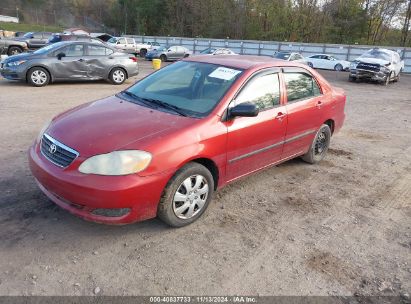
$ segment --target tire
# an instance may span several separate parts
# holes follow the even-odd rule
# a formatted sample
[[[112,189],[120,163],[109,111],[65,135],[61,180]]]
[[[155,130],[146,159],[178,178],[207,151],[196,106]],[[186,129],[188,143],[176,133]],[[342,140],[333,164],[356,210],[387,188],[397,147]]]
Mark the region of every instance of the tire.
[[[49,83],[51,78],[49,73],[46,69],[39,67],[33,67],[28,71],[27,76],[27,81],[33,86],[37,87],[41,87],[45,86]]]
[[[351,76],[348,77],[349,82],[356,82],[356,78]]]
[[[116,67],[112,69],[109,75],[109,80],[112,84],[116,85],[120,85],[124,83],[127,77],[125,70],[121,68],[117,67]]]
[[[316,134],[308,152],[304,155],[302,157],[303,160],[308,163],[313,164],[320,162],[325,156],[328,150],[330,143],[331,135],[331,131],[329,125],[323,124],[320,128]]]
[[[400,71],[396,77],[395,76],[393,82],[399,82],[400,80]]]
[[[307,65],[311,68],[313,68],[313,64],[311,62],[307,62]]]
[[[166,62],[167,60],[166,54],[165,56],[164,54],[160,56],[160,60],[163,62]]]
[[[160,200],[157,212],[158,217],[167,224],[173,227],[182,227],[190,224],[197,220],[206,210],[212,198],[214,191],[214,180],[212,175],[207,168],[200,164],[192,162],[179,169],[170,180],[167,185]]]
[[[336,64],[334,68],[335,71],[343,71],[343,66],[340,64]]]
[[[144,58],[147,53],[147,50],[145,49],[141,49],[139,53],[140,53],[140,57]]]
[[[184,57],[185,58],[189,57],[189,54],[185,54]]]
[[[23,49],[17,46],[12,46],[10,47],[9,48],[7,54],[8,55],[10,56],[19,54],[23,52]]]

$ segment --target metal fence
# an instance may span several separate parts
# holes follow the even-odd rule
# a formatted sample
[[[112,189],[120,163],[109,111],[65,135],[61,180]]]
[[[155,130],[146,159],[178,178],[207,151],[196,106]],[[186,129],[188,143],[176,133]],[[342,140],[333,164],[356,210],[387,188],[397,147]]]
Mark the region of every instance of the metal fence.
[[[284,42],[268,41],[237,40],[225,39],[186,38],[176,37],[137,36],[133,35],[127,35],[127,37],[133,37],[138,42],[143,42],[154,41],[166,45],[181,45],[193,51],[194,54],[199,52],[209,47],[224,47],[229,48],[238,54],[255,55],[266,55],[271,56],[277,51],[290,51],[299,52],[304,56],[309,56],[314,54],[323,53],[334,55],[336,58],[351,61],[355,59],[367,50],[375,46],[353,45],[325,44],[309,43]],[[411,48],[391,47],[383,47],[399,52],[405,63],[404,72],[411,73]]]

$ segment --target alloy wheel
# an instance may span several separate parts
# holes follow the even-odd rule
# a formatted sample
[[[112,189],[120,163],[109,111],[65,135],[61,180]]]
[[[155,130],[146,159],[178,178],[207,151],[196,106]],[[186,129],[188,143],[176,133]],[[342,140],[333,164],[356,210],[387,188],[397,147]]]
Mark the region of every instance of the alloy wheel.
[[[326,150],[327,146],[327,136],[325,132],[321,132],[318,136],[315,143],[315,153],[316,155],[320,155]]]
[[[34,70],[30,77],[34,84],[35,83],[37,85],[42,85],[46,83],[47,81],[48,76],[47,75],[44,71],[40,70]]]
[[[205,205],[209,192],[209,186],[207,180],[204,176],[200,175],[192,175],[184,180],[180,185],[174,195],[173,200],[173,210],[176,216],[181,219],[189,219],[193,217],[199,213]]]

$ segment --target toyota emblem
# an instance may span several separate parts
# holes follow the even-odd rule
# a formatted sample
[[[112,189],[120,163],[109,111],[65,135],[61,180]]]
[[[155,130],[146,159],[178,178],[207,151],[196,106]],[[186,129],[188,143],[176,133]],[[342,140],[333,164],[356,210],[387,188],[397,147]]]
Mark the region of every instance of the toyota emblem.
[[[51,144],[49,148],[49,152],[52,154],[54,154],[57,150],[57,146],[55,144]]]

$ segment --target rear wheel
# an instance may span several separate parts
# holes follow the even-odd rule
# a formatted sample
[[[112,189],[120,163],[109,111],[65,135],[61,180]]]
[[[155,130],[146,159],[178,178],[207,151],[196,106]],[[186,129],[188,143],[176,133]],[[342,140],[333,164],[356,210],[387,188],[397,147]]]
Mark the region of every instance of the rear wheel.
[[[340,64],[336,64],[334,68],[335,71],[342,71],[343,70],[343,66]]]
[[[330,143],[331,135],[331,131],[329,126],[325,124],[324,123],[318,131],[311,145],[309,150],[306,154],[302,156],[302,159],[307,162],[313,164],[320,162],[325,156],[328,150]]]
[[[351,76],[349,76],[348,79],[350,82],[355,82],[356,80],[356,78]]]
[[[112,69],[109,75],[109,79],[111,83],[115,85],[119,85],[123,84],[126,79],[126,72],[121,68],[115,68],[113,69]]]
[[[212,198],[214,190],[214,180],[210,172],[207,168],[200,164],[194,162],[186,165],[182,168],[171,178],[166,187],[160,201],[157,213],[159,218],[171,226],[176,227],[181,227],[190,224],[199,218],[203,214]]]
[[[13,46],[9,47],[7,54],[10,56],[19,54],[23,52],[22,48],[16,46]]]
[[[166,62],[167,60],[166,54],[165,56],[164,54],[160,56],[160,60],[163,62]]]
[[[30,84],[34,86],[39,87],[46,86],[50,81],[50,76],[48,71],[43,68],[39,67],[34,67],[29,70],[27,75],[27,79]]]

